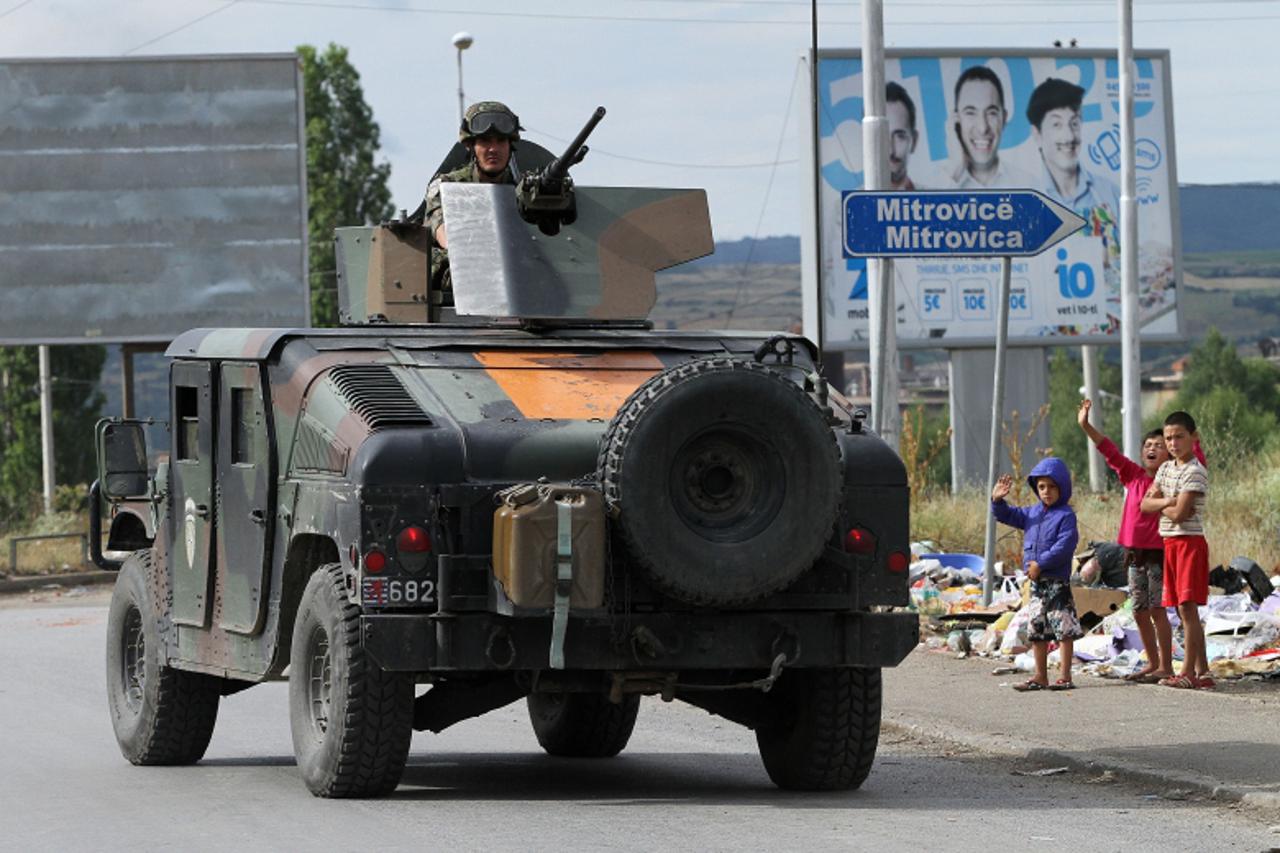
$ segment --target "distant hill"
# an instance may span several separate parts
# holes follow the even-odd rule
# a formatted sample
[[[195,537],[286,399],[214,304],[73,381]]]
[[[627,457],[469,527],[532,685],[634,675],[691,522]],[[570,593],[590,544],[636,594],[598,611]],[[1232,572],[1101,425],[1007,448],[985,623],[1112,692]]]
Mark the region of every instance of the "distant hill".
[[[1181,185],[1179,195],[1182,223],[1183,253],[1255,251],[1280,249],[1280,183],[1245,183],[1220,185]]]
[[[1182,248],[1184,253],[1208,253],[1280,250],[1280,183],[1243,183],[1209,185],[1181,184],[1179,196],[1182,224]],[[714,255],[690,264],[689,268],[726,264],[762,263],[772,265],[800,263],[800,242],[798,236],[772,236],[754,240],[750,238],[716,243]]]

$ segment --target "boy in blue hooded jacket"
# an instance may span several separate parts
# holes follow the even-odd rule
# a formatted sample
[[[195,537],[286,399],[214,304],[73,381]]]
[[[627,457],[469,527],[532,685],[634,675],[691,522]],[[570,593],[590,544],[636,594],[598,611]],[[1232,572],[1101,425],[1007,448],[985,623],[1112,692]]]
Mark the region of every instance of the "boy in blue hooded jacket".
[[[1064,462],[1056,457],[1046,457],[1036,464],[1028,476],[1028,482],[1039,498],[1038,504],[1023,509],[1004,502],[1013,484],[1011,475],[1001,475],[992,492],[992,511],[997,521],[1024,531],[1023,565],[1032,583],[1029,605],[1031,617],[1028,627],[1028,638],[1032,645],[1036,669],[1034,677],[1013,687],[1022,692],[1046,689],[1067,690],[1073,687],[1071,672],[1074,640],[1083,636],[1069,584],[1071,561],[1079,538],[1075,513],[1069,504],[1072,491],[1070,474]],[[1049,684],[1047,672],[1048,643],[1055,639],[1060,643],[1061,675],[1053,684]]]

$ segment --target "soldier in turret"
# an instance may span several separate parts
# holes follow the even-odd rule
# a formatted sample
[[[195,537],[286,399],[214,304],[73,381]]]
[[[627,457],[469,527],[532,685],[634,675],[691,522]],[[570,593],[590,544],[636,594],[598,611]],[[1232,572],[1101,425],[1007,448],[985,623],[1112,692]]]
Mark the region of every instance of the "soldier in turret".
[[[451,288],[447,250],[448,242],[441,199],[440,184],[447,182],[515,184],[517,178],[513,161],[514,143],[519,141],[521,127],[517,116],[504,104],[493,101],[480,101],[466,109],[459,133],[460,142],[472,153],[469,161],[461,167],[434,177],[427,188],[425,219],[433,239],[430,276],[433,284],[443,289]]]

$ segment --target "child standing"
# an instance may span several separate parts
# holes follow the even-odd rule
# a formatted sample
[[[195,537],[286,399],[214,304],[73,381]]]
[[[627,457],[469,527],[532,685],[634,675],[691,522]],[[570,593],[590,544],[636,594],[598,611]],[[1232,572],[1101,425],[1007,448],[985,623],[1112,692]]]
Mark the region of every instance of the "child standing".
[[[1208,483],[1207,470],[1195,457],[1194,446],[1199,438],[1194,420],[1187,412],[1177,411],[1164,420],[1163,434],[1171,459],[1160,466],[1151,487],[1141,503],[1142,512],[1159,513],[1159,530],[1164,545],[1164,580],[1163,605],[1177,607],[1184,629],[1184,660],[1181,672],[1160,681],[1161,685],[1185,689],[1212,689],[1215,684],[1209,673],[1203,628],[1197,607],[1208,602],[1208,548],[1203,532],[1203,512]]]
[[[1152,430],[1144,438],[1140,465],[1124,456],[1112,441],[1088,422],[1091,400],[1083,399],[1078,410],[1078,424],[1118,476],[1125,491],[1125,497],[1117,542],[1125,548],[1125,563],[1128,568],[1128,582],[1135,620],[1148,660],[1146,668],[1125,677],[1129,681],[1152,683],[1172,676],[1172,631],[1163,602],[1163,545],[1158,515],[1142,513],[1141,505],[1161,465],[1170,458],[1161,429]]]
[[[1034,505],[1023,509],[1004,502],[1012,486],[1012,476],[1001,475],[991,493],[992,511],[998,521],[1024,531],[1023,565],[1032,583],[1028,637],[1032,645],[1036,669],[1034,677],[1013,687],[1017,691],[1065,690],[1073,688],[1071,673],[1074,640],[1083,636],[1069,584],[1071,561],[1078,539],[1076,516],[1069,504],[1071,493],[1071,478],[1065,463],[1057,457],[1045,457],[1033,468],[1027,480],[1040,500]],[[1050,685],[1047,672],[1048,643],[1056,639],[1060,644],[1060,677]]]

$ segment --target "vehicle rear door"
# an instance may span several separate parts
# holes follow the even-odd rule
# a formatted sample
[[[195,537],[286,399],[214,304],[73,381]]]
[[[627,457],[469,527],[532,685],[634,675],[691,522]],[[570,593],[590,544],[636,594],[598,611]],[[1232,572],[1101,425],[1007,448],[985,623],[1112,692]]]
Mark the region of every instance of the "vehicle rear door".
[[[173,446],[171,455],[172,503],[170,560],[173,577],[173,620],[178,624],[207,627],[215,525],[213,491],[215,422],[213,416],[213,372],[211,363],[177,361],[171,367],[171,418]]]

